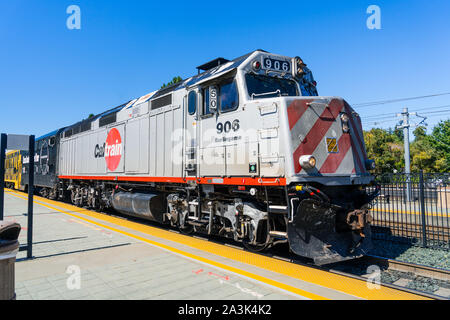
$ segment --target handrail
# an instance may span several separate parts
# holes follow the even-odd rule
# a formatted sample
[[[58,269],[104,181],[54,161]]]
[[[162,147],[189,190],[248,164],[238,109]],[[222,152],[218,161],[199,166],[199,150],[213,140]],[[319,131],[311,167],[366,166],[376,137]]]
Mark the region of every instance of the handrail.
[[[275,90],[277,91],[271,92],[262,93],[258,94],[252,93],[252,100],[255,98],[253,97],[266,95],[273,94],[279,94],[277,95],[281,96],[281,92],[280,89]]]

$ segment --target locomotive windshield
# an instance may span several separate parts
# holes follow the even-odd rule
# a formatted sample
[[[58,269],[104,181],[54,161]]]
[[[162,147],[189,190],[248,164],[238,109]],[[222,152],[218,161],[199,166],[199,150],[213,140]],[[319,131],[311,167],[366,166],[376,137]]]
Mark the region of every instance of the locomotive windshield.
[[[298,90],[296,82],[288,79],[267,76],[263,75],[251,74],[246,74],[245,76],[249,95],[253,98],[255,97],[264,98],[280,96],[298,96]]]

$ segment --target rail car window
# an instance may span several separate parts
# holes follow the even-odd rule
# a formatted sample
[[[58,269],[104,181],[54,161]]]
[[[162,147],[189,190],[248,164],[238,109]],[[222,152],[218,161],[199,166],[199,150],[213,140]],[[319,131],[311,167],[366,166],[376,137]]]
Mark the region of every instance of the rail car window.
[[[249,96],[255,98],[266,98],[280,96],[298,96],[298,89],[296,84],[294,81],[286,79],[253,74],[246,74],[245,77]]]
[[[239,103],[237,87],[235,81],[231,81],[220,85],[219,93],[220,109],[223,112],[231,111],[236,109],[237,108]]]
[[[195,91],[191,91],[188,96],[188,111],[190,115],[191,115],[195,114],[197,105],[197,95]]]

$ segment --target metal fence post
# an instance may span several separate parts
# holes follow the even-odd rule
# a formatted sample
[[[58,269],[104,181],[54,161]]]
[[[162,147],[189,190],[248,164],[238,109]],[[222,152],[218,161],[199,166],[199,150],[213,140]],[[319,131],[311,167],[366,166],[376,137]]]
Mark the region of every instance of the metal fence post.
[[[425,247],[427,246],[426,224],[425,200],[424,189],[424,183],[423,172],[421,169],[419,177],[419,191],[420,205],[422,228],[422,246]]]

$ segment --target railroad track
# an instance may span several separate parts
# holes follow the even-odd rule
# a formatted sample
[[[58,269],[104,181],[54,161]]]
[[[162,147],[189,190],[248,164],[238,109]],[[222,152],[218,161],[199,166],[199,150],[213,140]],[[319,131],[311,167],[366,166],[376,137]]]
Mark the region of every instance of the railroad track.
[[[375,256],[369,255],[364,258],[370,262],[379,265],[388,269],[402,272],[408,272],[417,275],[450,282],[450,270],[442,269],[418,264],[408,263],[391,259]]]
[[[381,272],[396,271],[405,274],[411,274],[418,277],[422,277],[434,280],[438,280],[446,283],[448,285],[443,288],[449,288],[450,284],[450,270],[438,268],[417,264],[404,262],[387,258],[369,255],[362,257],[362,258],[343,262],[330,265],[328,271],[331,272],[356,278],[362,280],[366,281],[370,275],[358,272],[352,271],[352,267],[356,267],[356,270],[368,270],[368,266],[378,266]],[[449,300],[450,298],[427,292],[413,289],[406,286],[410,279],[403,279],[406,280],[402,285],[386,282],[382,282],[381,284],[388,287],[424,296],[438,300]]]

